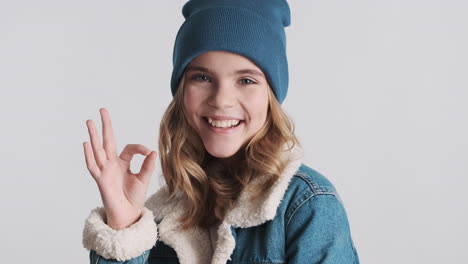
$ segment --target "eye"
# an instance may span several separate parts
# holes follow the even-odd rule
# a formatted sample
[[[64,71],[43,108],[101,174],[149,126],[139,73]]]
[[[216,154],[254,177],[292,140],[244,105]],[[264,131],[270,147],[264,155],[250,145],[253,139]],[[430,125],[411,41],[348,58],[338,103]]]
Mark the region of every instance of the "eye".
[[[206,81],[210,79],[205,75],[197,74],[196,74],[192,76],[191,79],[197,81]]]
[[[240,81],[247,81],[242,83],[244,84],[255,84],[257,83],[250,79],[243,79]]]

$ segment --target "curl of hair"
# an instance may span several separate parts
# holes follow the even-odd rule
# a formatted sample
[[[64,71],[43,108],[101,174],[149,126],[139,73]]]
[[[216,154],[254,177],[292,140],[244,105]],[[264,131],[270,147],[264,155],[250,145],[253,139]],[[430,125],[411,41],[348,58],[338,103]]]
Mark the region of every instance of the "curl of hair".
[[[278,180],[288,161],[280,158],[286,146],[289,150],[300,143],[294,133],[294,124],[283,110],[269,88],[269,103],[266,121],[258,133],[243,146],[235,156],[237,156],[236,165],[231,167],[225,167],[217,158],[210,155],[206,150],[201,139],[188,121],[184,106],[183,95],[185,79],[185,73],[181,79],[177,91],[165,112],[161,120],[159,136],[159,150],[162,172],[170,194],[169,199],[175,197],[176,193],[181,193],[186,203],[188,209],[180,220],[182,228],[186,229],[193,226],[207,227],[220,222],[224,219],[226,212],[234,203],[246,185],[259,176],[267,176],[264,183],[254,187],[252,199],[256,199]]]

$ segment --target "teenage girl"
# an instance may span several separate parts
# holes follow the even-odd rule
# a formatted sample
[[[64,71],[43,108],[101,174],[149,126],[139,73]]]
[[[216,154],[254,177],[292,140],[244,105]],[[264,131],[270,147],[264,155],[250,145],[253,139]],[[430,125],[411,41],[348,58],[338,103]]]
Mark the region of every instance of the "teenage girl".
[[[86,164],[100,191],[103,207],[95,208],[86,220],[83,232],[83,246],[90,250],[90,263],[182,263],[189,264],[228,263],[360,263],[352,240],[345,208],[333,184],[318,172],[302,163],[302,151],[293,129],[293,124],[280,106],[288,91],[288,71],[284,28],[290,25],[290,9],[285,0],[190,0],[183,7],[182,12],[186,20],[180,28],[175,41],[171,82],[172,100],[162,118],[159,136],[159,154],[165,185],[146,200],[146,195],[151,176],[154,171],[157,153],[140,144],[128,144],[118,156],[109,111],[100,108],[102,123],[102,143],[92,119],[86,121],[91,141],[83,143]],[[133,174],[130,169],[130,163],[135,153],[146,156],[139,173]]]

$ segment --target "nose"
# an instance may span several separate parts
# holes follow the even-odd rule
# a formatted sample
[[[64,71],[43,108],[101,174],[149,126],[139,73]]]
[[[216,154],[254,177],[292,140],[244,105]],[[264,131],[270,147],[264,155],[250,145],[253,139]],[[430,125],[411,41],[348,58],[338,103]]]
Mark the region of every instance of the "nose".
[[[226,82],[222,83],[223,82],[219,82],[212,86],[213,87],[211,95],[208,104],[216,108],[227,108],[235,106],[236,100],[235,90],[232,86],[232,85]]]

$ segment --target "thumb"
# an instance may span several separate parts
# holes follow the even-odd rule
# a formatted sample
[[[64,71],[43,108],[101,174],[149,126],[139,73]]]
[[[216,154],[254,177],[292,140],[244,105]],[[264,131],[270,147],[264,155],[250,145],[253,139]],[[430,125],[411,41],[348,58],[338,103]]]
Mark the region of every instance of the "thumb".
[[[147,157],[145,158],[138,176],[143,182],[147,183],[149,180],[150,179],[155,167],[155,159],[157,155],[156,151],[151,151]]]

